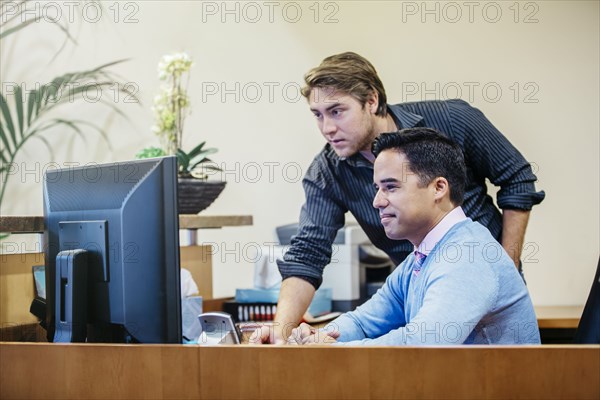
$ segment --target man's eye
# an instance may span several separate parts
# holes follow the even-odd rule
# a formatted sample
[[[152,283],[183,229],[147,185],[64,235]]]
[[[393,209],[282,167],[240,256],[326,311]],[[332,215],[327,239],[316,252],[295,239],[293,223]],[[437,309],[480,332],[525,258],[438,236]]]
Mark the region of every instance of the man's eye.
[[[331,111],[331,114],[334,116],[339,116],[341,114],[341,110],[340,110],[335,109]]]

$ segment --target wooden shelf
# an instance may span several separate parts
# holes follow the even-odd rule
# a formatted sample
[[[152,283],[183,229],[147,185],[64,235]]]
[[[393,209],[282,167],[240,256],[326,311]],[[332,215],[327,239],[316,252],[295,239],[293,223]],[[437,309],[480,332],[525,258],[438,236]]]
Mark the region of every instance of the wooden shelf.
[[[179,225],[180,229],[196,229],[215,228],[239,226],[251,226],[253,223],[253,217],[250,215],[231,215],[221,216],[217,215],[213,216],[206,215],[179,215]]]
[[[44,221],[43,217],[39,216],[0,216],[0,232],[19,233],[43,233],[44,229]]]
[[[239,226],[251,226],[253,223],[253,217],[250,215],[180,215],[179,220],[180,229],[198,229],[215,228]],[[21,233],[43,233],[44,229],[44,218],[40,216],[0,216],[0,232]]]

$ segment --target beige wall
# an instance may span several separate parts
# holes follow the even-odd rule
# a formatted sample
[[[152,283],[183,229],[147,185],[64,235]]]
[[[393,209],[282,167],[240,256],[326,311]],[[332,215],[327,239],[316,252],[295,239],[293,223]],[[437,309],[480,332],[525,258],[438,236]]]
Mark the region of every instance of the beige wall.
[[[478,2],[392,2],[343,1],[331,2],[209,2],[191,1],[105,2],[104,21],[92,24],[93,10],[87,9],[86,19],[73,27],[79,46],[68,44],[52,63],[48,63],[63,41],[59,28],[45,22],[1,42],[2,82],[44,82],[61,72],[91,67],[125,57],[131,60],[116,69],[138,88],[142,105],[124,103],[123,98],[113,99],[130,117],[130,123],[113,116],[107,123],[105,111],[95,105],[64,108],[63,112],[96,121],[109,127],[112,150],[91,135],[87,144],[58,130],[46,137],[56,146],[55,162],[106,162],[130,159],[137,150],[156,141],[149,129],[152,124],[151,101],[158,88],[155,65],[163,53],[185,50],[196,60],[189,87],[194,109],[185,126],[188,147],[203,139],[221,150],[213,158],[227,169],[228,187],[207,214],[253,214],[255,223],[252,227],[201,231],[201,240],[218,243],[214,261],[214,295],[232,295],[235,288],[252,286],[252,247],[273,241],[273,227],[296,220],[304,196],[296,175],[299,167],[303,172],[323,143],[310,113],[296,90],[305,72],[329,54],[349,50],[363,54],[376,65],[392,102],[460,96],[482,110],[534,165],[539,179],[538,188],[545,190],[548,198],[533,211],[526,239],[525,272],[534,304],[582,304],[587,296],[599,254],[599,3],[594,1]],[[31,142],[19,158],[20,173],[12,177],[1,214],[42,214],[40,173],[51,159],[41,142]],[[218,87],[219,93],[212,95],[205,89]],[[81,17],[81,3],[72,10]]]

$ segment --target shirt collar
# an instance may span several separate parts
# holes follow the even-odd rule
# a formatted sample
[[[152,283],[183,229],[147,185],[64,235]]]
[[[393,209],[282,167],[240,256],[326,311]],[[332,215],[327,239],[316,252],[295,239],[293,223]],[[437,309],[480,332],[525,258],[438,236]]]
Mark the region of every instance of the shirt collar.
[[[420,115],[412,113],[402,109],[400,105],[388,105],[388,110],[394,119],[399,129],[404,129],[414,127],[418,125],[422,122],[424,118]]]
[[[455,224],[459,223],[467,218],[462,208],[460,206],[455,208],[446,215],[425,237],[419,246],[414,248],[414,250],[424,254],[427,256],[435,246]]]
[[[373,168],[373,163],[368,160],[359,152],[357,153],[352,155],[352,156],[344,158],[340,158],[338,155],[338,160],[342,161],[346,161],[350,166],[355,167],[362,167]]]

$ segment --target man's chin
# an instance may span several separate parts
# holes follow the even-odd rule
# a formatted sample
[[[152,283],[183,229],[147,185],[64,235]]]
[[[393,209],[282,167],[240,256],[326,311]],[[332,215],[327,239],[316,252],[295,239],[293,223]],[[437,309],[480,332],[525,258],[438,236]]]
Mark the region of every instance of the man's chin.
[[[390,229],[386,229],[384,228],[386,235],[389,239],[394,240],[402,240],[404,239],[404,235],[396,231]]]
[[[386,236],[390,239],[394,240],[398,240],[397,237],[397,235],[392,231],[393,232],[386,230],[385,229]]]
[[[356,153],[357,152],[347,148],[340,149],[336,149],[334,146],[333,148],[334,152],[341,158],[346,158],[350,157]]]

